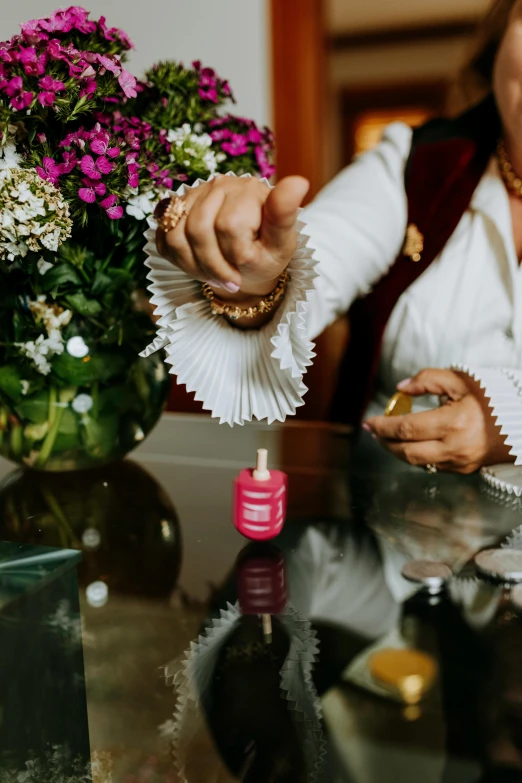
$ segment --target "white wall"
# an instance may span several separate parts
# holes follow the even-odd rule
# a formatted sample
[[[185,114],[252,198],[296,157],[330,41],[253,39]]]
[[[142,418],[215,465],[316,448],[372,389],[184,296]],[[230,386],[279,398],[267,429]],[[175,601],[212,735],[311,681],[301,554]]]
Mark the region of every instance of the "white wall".
[[[91,12],[93,19],[105,14],[109,25],[123,28],[130,36],[136,47],[129,60],[131,70],[136,76],[159,59],[176,59],[188,64],[195,59],[215,68],[222,77],[229,79],[237,100],[234,113],[252,118],[265,125],[271,122],[270,63],[268,20],[268,0],[85,0],[85,5]],[[64,3],[57,0],[1,0],[0,40],[5,40],[18,31],[19,23],[32,18],[45,16]]]

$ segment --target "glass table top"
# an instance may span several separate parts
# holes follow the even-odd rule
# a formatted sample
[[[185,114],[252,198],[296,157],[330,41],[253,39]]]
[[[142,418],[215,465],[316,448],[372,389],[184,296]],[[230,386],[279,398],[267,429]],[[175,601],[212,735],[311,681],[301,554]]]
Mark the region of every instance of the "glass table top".
[[[347,429],[303,423],[230,429],[204,417],[166,414],[155,431],[128,460],[89,472],[62,474],[32,473],[0,462],[0,783],[188,783],[324,781],[330,783],[479,783],[522,780],[522,621],[509,588],[478,576],[472,559],[480,549],[502,546],[522,549],[522,511],[519,500],[495,493],[476,476],[429,475],[386,458],[365,435],[357,444]],[[282,534],[267,544],[252,544],[238,534],[231,522],[232,482],[241,469],[252,465],[259,447],[268,448],[270,465],[288,472],[290,505]],[[400,572],[408,561],[444,562],[453,572],[446,584],[430,589],[405,579]]]

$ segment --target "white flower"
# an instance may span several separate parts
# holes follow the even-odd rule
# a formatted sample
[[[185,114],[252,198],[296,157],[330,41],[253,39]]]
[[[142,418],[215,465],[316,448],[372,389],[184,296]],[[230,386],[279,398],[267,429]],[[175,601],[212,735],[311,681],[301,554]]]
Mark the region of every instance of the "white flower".
[[[55,303],[48,305],[45,295],[39,295],[36,300],[29,301],[28,305],[36,322],[44,325],[47,335],[41,333],[36,340],[17,344],[21,353],[31,360],[38,371],[46,376],[51,370],[50,358],[55,355],[61,355],[64,350],[64,339],[60,330],[69,323],[73,313],[69,310],[64,310]]]
[[[18,168],[21,160],[21,155],[16,152],[16,148],[14,143],[8,142],[4,147],[0,147],[0,170],[11,168]]]
[[[22,391],[22,395],[27,395],[30,386],[30,382],[22,379],[21,382]]]
[[[197,132],[201,130],[201,126],[196,125],[192,129],[190,124],[186,123],[178,128],[168,130],[166,139],[171,145],[170,157],[172,162],[192,170],[196,173],[215,173],[219,163],[224,158],[223,153],[216,153],[211,148],[213,143],[210,134]]]
[[[144,218],[152,213],[157,202],[157,196],[153,191],[149,191],[143,194],[131,196],[127,200],[126,213],[138,220],[143,220]]]
[[[37,262],[37,266],[38,270],[41,275],[45,275],[47,271],[51,268],[52,268],[53,264],[49,262],[45,261],[46,260],[42,257],[41,256]]]
[[[59,190],[50,182],[42,180],[34,169],[9,168],[0,166],[0,197],[1,209],[0,232],[0,258],[12,261],[18,256],[25,256],[29,250],[38,252],[44,247],[55,253],[60,244],[71,235],[72,223],[69,213],[69,209]]]

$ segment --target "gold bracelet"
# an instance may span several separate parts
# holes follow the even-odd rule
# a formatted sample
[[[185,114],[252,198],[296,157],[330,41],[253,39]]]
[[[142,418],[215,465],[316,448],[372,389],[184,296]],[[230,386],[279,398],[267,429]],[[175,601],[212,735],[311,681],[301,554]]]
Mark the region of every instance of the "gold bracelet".
[[[290,279],[289,271],[285,270],[281,275],[275,288],[255,306],[245,307],[229,304],[217,298],[214,291],[208,283],[201,283],[201,290],[203,295],[210,303],[211,312],[215,315],[223,315],[233,320],[237,320],[241,318],[247,318],[252,319],[261,314],[267,313],[273,310],[277,303],[284,298],[287,284]]]

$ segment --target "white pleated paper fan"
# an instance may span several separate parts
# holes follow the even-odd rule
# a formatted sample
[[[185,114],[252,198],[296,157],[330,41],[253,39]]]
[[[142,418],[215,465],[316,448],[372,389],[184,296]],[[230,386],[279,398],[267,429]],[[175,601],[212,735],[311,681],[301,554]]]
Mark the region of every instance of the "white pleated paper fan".
[[[272,321],[260,330],[241,330],[234,327],[223,317],[213,315],[207,300],[202,297],[199,284],[158,254],[155,243],[156,222],[150,217],[146,244],[149,288],[159,331],[154,341],[140,355],[145,356],[165,347],[169,373],[177,375],[177,382],[186,386],[212,415],[229,424],[241,424],[254,418],[259,420],[282,421],[302,404],[306,388],[302,378],[314,355],[314,343],[307,339],[306,320],[309,299],[315,288],[316,264],[303,221],[297,220],[298,246],[288,268],[291,276],[283,302]],[[182,185],[175,193],[182,196],[189,187]],[[198,179],[191,187],[197,187],[204,182]]]
[[[522,497],[522,466],[517,466],[505,463],[482,468],[481,475],[485,482],[495,490],[518,498]]]

